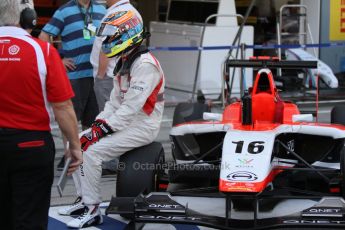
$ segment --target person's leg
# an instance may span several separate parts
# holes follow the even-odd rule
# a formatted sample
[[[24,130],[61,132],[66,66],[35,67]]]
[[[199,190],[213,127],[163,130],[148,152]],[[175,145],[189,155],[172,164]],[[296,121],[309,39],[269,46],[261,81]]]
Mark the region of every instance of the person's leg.
[[[94,87],[94,91],[96,96],[97,102],[99,109],[99,111],[103,111],[105,106],[105,104],[110,98],[110,94],[113,88],[113,78],[106,75],[103,79],[95,78]],[[118,164],[118,159],[115,159],[110,161],[104,162],[102,164],[102,175],[106,175],[115,174]]]
[[[81,165],[78,170],[75,171],[72,175],[73,180],[76,190],[76,199],[71,205],[62,207],[59,209],[58,210],[58,214],[62,215],[71,216],[81,215],[84,212],[85,208],[84,201],[83,203],[82,196],[81,185],[80,176],[80,172],[83,166]],[[83,133],[91,131],[89,130],[91,129],[87,130],[86,130],[80,133],[79,136],[83,135]]]
[[[123,130],[116,132],[110,136],[107,136],[103,138],[98,142],[90,146],[88,150],[84,152],[83,157],[83,172],[80,177],[81,181],[82,194],[85,204],[96,204],[101,202],[100,184],[101,172],[101,168],[102,162],[112,160],[133,149],[150,143],[155,139],[157,133],[145,127],[140,127],[139,124],[137,126],[135,125]]]
[[[26,132],[18,143],[18,148],[12,158],[11,182],[12,196],[12,214],[14,221],[14,229],[33,230],[31,229],[43,230],[47,229],[48,221],[48,212],[50,204],[51,189],[53,181],[54,169],[55,146],[51,134],[47,132]],[[35,145],[31,145],[32,141],[37,141]],[[42,142],[38,145],[37,143]]]
[[[103,111],[104,107],[106,102],[109,101],[111,90],[112,92],[113,86],[113,78],[109,77],[110,76],[105,76],[104,79],[95,78],[94,86],[94,90],[98,105],[99,111]]]
[[[98,106],[94,90],[94,79],[90,77],[91,78],[85,78],[81,79],[81,83],[82,89],[81,93],[82,107],[81,123],[83,127],[90,127],[91,125],[95,120],[95,119],[99,112]]]
[[[71,228],[82,228],[89,227],[89,226],[101,224],[103,222],[103,218],[100,210],[99,205],[101,201],[101,198],[95,198],[96,202],[92,203],[89,203],[87,198],[86,200],[84,196],[82,196],[82,199],[84,207],[84,212],[80,214],[78,218],[72,220],[67,223],[67,226]],[[85,160],[88,159],[88,155],[85,154],[87,151],[83,153],[83,162],[80,166],[80,169],[78,170],[80,178],[80,182],[82,181],[85,176],[85,169],[86,166],[91,167],[95,167],[91,169],[93,173],[92,174],[92,178],[98,177],[100,178],[102,173],[98,172],[100,168],[101,170],[101,163],[102,162],[98,163],[93,160],[94,161]],[[84,194],[84,190],[81,190],[82,194]],[[94,189],[92,186],[91,188],[87,188],[93,190]],[[90,171],[90,169],[86,170],[86,171]],[[81,188],[84,189],[86,188]]]
[[[62,207],[58,209],[58,213],[59,215],[70,216],[76,216],[80,215],[84,212],[85,208],[85,206],[82,199],[81,185],[80,178],[80,170],[81,169],[77,170],[72,174],[72,176],[76,190],[76,195],[77,195],[76,199],[71,205]]]
[[[12,206],[10,200],[11,200],[11,196],[12,190],[10,189],[9,176],[9,171],[10,167],[9,162],[9,156],[11,156],[12,152],[10,144],[10,140],[8,137],[7,133],[4,133],[0,128],[0,150],[1,154],[0,167],[0,187],[1,185],[0,194],[0,202],[3,206],[0,210],[0,218],[1,228],[6,229],[12,229],[11,223],[12,225],[13,221],[12,219],[11,221]]]
[[[83,90],[82,79],[75,79],[70,81],[74,93],[75,95],[72,99],[73,107],[77,117],[77,120],[80,121],[82,117],[83,111],[83,104],[85,100],[83,97]]]
[[[138,124],[121,131],[116,132],[110,136],[106,136],[99,141],[89,147],[88,150],[83,153],[83,161],[80,180],[81,180],[82,198],[85,204],[88,208],[84,214],[66,224],[70,227],[86,227],[87,223],[91,222],[94,224],[98,224],[102,222],[102,219],[98,205],[100,204],[102,200],[100,188],[101,170],[102,170],[101,166],[103,161],[109,161],[134,148],[142,146],[150,143],[155,139],[157,131],[156,133],[146,127],[140,127]]]
[[[95,78],[94,83],[94,91],[98,106],[99,110],[99,111],[103,111],[105,104],[109,99],[110,98],[110,94],[113,88],[113,78],[109,77],[110,76],[105,76],[104,79]],[[116,172],[117,167],[118,163],[118,159],[113,159],[113,160],[105,162],[102,163],[102,175],[108,175],[115,174]],[[94,120],[96,116],[93,113],[94,110],[92,109],[94,102],[93,104],[93,99],[92,92],[90,92],[90,95],[88,103],[86,106],[86,111],[90,111],[87,113],[85,113],[85,120]]]

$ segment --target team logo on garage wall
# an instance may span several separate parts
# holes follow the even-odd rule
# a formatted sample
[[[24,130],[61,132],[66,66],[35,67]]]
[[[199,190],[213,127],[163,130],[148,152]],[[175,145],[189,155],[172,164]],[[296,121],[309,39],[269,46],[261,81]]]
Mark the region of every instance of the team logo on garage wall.
[[[258,176],[255,174],[250,172],[244,171],[240,171],[232,173],[227,176],[227,179],[231,181],[254,181],[258,179]]]
[[[15,45],[13,45],[9,47],[8,51],[10,55],[14,55],[18,54],[20,50],[19,46]]]

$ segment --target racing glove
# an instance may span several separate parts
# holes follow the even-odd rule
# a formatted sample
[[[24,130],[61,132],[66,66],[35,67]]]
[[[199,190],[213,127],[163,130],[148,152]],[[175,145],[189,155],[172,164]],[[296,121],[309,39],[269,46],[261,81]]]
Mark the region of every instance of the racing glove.
[[[86,151],[90,145],[91,145],[97,142],[103,137],[111,134],[114,132],[110,127],[104,120],[98,119],[91,125],[90,131],[82,135],[80,139],[81,147],[83,151]]]

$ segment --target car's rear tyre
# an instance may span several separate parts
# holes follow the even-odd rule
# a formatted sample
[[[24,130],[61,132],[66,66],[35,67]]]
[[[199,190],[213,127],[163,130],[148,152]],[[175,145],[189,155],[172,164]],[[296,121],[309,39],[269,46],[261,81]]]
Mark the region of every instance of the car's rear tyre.
[[[178,104],[175,108],[173,117],[172,126],[174,126],[188,122],[195,121],[199,121],[203,120],[203,116],[204,112],[210,112],[210,107],[206,104],[199,102],[184,102]],[[187,149],[194,153],[192,150],[193,148],[196,153],[199,153],[200,149],[199,148],[200,146],[196,138],[193,133],[189,133],[191,134],[186,134],[182,137],[170,137],[173,143],[172,148],[172,155],[175,161],[177,160],[190,161],[195,160],[196,156],[192,157],[193,154],[185,154]],[[178,188],[183,187],[189,187],[194,188],[200,184],[204,184],[204,182],[197,181],[192,178],[193,182],[194,183],[190,183],[190,181],[177,181],[177,182],[173,180],[169,181],[176,184],[168,187]],[[170,177],[173,171],[173,175],[179,175],[179,173],[175,173],[176,170],[173,170],[169,172]],[[184,180],[184,178],[181,179]]]
[[[148,193],[153,192],[158,190],[159,181],[160,177],[164,174],[163,166],[165,157],[164,156],[164,150],[161,143],[156,142],[151,143],[151,144],[137,148],[126,153],[120,157],[119,166],[120,166],[117,174],[116,189],[116,197],[135,197],[144,192]],[[133,217],[130,215],[120,215],[125,218],[130,219]]]
[[[331,112],[331,122],[332,124],[336,124],[345,125],[345,105],[338,105],[334,107],[333,108]],[[345,151],[344,147],[343,147],[340,152],[340,165],[341,185],[341,194],[344,199],[345,199]]]
[[[175,108],[172,125],[175,126],[182,123],[187,122],[198,120],[201,120],[203,117],[203,113],[205,112],[209,112],[210,110],[209,106],[205,104],[199,103],[179,103]]]
[[[331,123],[334,124],[338,124],[345,125],[345,105],[338,105],[334,107],[333,108],[331,112]]]
[[[345,149],[343,148],[340,153],[340,169],[341,181],[340,185],[341,183],[341,194],[344,200],[345,198]]]
[[[175,107],[172,125],[175,126],[188,122],[202,120],[204,112],[208,112],[209,108],[206,104],[198,103],[180,103]],[[199,148],[199,144],[196,139],[196,138],[192,132],[183,136],[171,136],[172,144],[173,142],[172,149],[172,155],[174,160],[181,160],[186,161],[195,159],[195,157],[190,156],[191,154],[186,155],[186,151],[191,151],[195,154],[192,150],[193,148],[197,154],[200,150]]]

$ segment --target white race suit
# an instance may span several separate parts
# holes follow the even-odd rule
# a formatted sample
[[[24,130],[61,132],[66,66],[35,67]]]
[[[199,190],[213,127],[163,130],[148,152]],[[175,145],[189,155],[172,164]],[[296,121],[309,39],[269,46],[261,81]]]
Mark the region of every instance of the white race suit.
[[[131,66],[128,74],[122,76],[118,75],[114,77],[114,87],[110,95],[110,99],[106,104],[103,112],[98,115],[96,119],[104,119],[114,132],[113,134],[103,137],[97,142],[91,145],[83,154],[83,163],[77,171],[72,175],[76,186],[78,196],[82,196],[83,201],[85,205],[92,205],[101,203],[100,182],[102,170],[101,166],[103,161],[109,161],[133,149],[153,142],[157,136],[159,131],[163,113],[164,105],[163,96],[165,83],[163,72],[159,63],[152,54],[149,52],[143,54],[136,59]],[[81,133],[80,136],[84,133],[90,131],[90,129]]]

